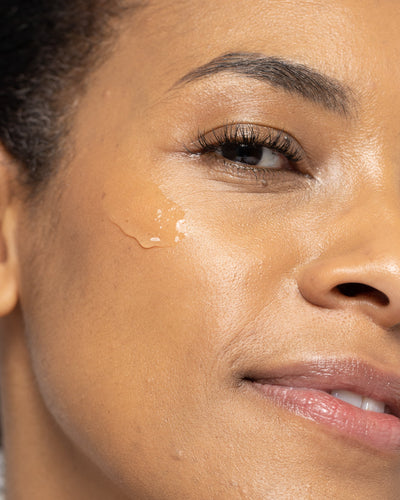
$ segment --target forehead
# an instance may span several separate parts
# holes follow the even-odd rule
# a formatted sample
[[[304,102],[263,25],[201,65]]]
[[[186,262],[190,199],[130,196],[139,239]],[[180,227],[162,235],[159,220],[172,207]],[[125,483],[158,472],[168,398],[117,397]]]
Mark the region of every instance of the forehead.
[[[400,3],[395,0],[338,0],[334,2],[315,0],[251,0],[243,1],[221,0],[217,2],[200,0],[166,1],[153,0],[136,12],[134,18],[130,18],[127,29],[114,59],[115,64],[119,63],[126,68],[126,79],[132,78],[136,88],[141,89],[143,98],[151,102],[162,97],[172,85],[187,73],[226,53],[247,52],[287,59],[317,69],[321,72],[345,83],[361,95],[367,94],[369,99],[379,99],[380,87],[385,86],[385,94],[393,99],[398,99],[397,81],[400,75],[400,68],[394,62],[400,59]]]
[[[395,0],[339,0],[332,2],[317,0],[251,0],[243,1],[221,0],[217,2],[200,0],[168,1],[159,1],[155,0],[143,9],[135,28],[138,36],[143,38],[143,42],[152,54],[162,53],[171,64],[176,57],[176,65],[186,64],[189,58],[203,52],[214,52],[236,51],[245,47],[250,51],[257,51],[263,48],[278,56],[290,55],[304,61],[311,58],[329,67],[329,61],[341,62],[344,67],[348,67],[348,54],[365,55],[366,50],[378,53],[393,48],[392,56],[399,55],[400,42],[399,35],[400,4]]]

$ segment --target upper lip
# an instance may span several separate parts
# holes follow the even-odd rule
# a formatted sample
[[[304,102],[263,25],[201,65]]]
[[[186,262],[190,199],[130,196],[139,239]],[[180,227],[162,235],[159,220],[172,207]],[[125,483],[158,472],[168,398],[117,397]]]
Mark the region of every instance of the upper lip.
[[[385,403],[391,413],[400,418],[400,377],[386,371],[378,369],[367,363],[356,359],[319,359],[312,362],[298,363],[272,370],[256,370],[246,375],[245,379],[262,384],[277,385],[288,387],[301,388],[319,390],[327,392],[334,390],[348,390],[369,398]]]

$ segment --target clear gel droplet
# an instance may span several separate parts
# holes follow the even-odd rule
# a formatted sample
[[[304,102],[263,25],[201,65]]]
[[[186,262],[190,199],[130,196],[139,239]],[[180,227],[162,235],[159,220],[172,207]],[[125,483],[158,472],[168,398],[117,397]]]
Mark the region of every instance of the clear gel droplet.
[[[105,212],[112,223],[119,227],[124,234],[136,240],[143,248],[164,247],[174,246],[185,237],[187,230],[184,211],[175,203],[169,199],[165,195],[156,184],[140,175],[129,173],[121,174],[108,180],[104,187],[103,204]]]

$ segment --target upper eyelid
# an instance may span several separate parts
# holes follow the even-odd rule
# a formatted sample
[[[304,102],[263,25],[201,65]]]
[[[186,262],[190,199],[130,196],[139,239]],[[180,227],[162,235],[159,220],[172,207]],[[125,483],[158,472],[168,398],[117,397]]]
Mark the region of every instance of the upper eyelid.
[[[241,122],[235,123],[227,123],[218,127],[208,130],[204,131],[198,130],[198,136],[207,137],[212,133],[216,139],[218,131],[226,132],[230,132],[234,129],[236,134],[244,130],[259,131],[263,130],[264,131],[273,134],[279,134],[287,136],[297,145],[301,147],[297,139],[290,133],[284,130],[265,125],[261,125],[253,123]],[[198,141],[195,141],[191,144],[194,144]]]

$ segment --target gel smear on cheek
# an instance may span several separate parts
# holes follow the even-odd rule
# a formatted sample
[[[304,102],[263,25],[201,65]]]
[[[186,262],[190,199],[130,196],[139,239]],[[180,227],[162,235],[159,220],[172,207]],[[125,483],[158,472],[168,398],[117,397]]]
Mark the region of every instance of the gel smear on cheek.
[[[186,236],[186,223],[183,209],[166,197],[156,184],[139,176],[132,176],[119,179],[114,178],[108,181],[104,187],[103,204],[106,213],[111,222],[117,226],[124,234],[136,240],[140,246],[146,249],[157,247],[172,247],[181,241]]]

